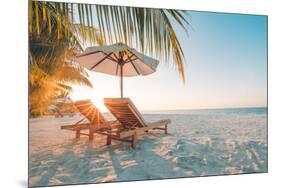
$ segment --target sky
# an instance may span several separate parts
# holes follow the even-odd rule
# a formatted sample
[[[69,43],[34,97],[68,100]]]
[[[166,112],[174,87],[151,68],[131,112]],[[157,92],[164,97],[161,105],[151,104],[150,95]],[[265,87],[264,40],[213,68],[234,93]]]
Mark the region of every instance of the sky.
[[[160,61],[157,71],[151,75],[128,78],[124,78],[124,97],[129,97],[141,111],[166,110],[193,109],[227,108],[248,107],[263,107],[267,106],[267,17],[262,16],[201,12],[192,11],[188,11],[187,19],[190,24],[188,37],[181,29],[176,28],[176,32],[184,52],[186,60],[185,68],[186,70],[186,83],[184,83],[176,69]],[[102,111],[107,111],[103,104],[103,98],[108,97],[120,97],[120,86],[119,77],[89,71],[90,80],[93,84],[93,89],[79,86],[74,86],[71,96],[73,100],[86,99],[91,99],[96,106]]]

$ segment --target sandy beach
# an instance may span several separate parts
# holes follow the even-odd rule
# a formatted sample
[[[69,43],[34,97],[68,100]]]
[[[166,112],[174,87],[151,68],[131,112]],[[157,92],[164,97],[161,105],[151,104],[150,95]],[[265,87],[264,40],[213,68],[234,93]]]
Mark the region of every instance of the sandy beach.
[[[60,130],[61,125],[72,123],[81,117],[78,115],[71,117],[56,118],[52,116],[30,119],[29,136],[29,168],[30,186],[38,186],[104,182],[119,181],[142,180],[169,178],[214,175],[233,174],[259,172],[267,172],[267,118],[264,114],[238,113],[229,113],[196,111],[194,112],[180,112],[160,114],[156,113],[146,114],[144,116],[146,120],[151,121],[159,119],[162,117],[170,118],[173,122],[169,129],[169,134],[165,135],[160,131],[152,131],[142,136],[136,150],[132,149],[127,143],[122,143],[115,140],[111,146],[105,146],[105,137],[100,135],[95,135],[94,142],[89,142],[87,136],[75,141],[73,132]]]
[[[29,158],[29,187],[42,186],[144,180],[253,173],[264,173],[268,171],[267,115],[268,98],[267,31],[268,18],[264,15],[255,16],[247,14],[224,13],[169,9],[154,9],[139,7],[113,6],[78,3],[29,1],[28,38],[28,72]],[[100,125],[91,130],[89,138],[79,131],[83,128],[89,128],[87,124],[73,125],[81,119],[83,114],[91,124]],[[120,124],[111,124],[111,127],[103,127],[110,124],[109,120],[114,120],[113,114]],[[93,134],[94,131],[104,135]]]

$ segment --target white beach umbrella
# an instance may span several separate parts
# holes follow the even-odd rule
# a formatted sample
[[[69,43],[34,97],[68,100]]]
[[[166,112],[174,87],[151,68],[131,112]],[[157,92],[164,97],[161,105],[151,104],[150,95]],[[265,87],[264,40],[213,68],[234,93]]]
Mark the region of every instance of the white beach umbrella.
[[[76,57],[74,61],[82,65],[88,69],[92,71],[99,72],[111,75],[120,76],[120,83],[121,99],[123,96],[123,77],[142,76],[151,74],[155,72],[158,65],[159,61],[150,57],[149,57],[122,43],[112,44],[114,45],[101,46],[89,47],[82,53]]]

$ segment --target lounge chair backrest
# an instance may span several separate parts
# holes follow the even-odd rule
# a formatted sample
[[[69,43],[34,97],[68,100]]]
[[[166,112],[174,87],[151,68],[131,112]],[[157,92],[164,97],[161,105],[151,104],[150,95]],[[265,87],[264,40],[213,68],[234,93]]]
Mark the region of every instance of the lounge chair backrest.
[[[145,122],[142,116],[131,100],[128,98],[105,98],[104,101],[105,106],[107,107],[109,111],[113,114],[120,123],[127,128],[136,127],[142,127],[146,126]]]
[[[95,107],[91,101],[92,100],[79,100],[81,101],[76,101],[74,102],[74,106],[78,109],[81,114],[88,119],[89,122],[94,123],[98,123],[98,120],[100,124],[106,123],[107,121],[99,110],[99,109]]]

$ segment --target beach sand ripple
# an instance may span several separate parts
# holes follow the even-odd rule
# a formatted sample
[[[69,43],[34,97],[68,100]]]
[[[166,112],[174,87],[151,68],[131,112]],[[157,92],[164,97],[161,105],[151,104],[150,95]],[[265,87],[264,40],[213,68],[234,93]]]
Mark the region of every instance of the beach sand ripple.
[[[238,115],[230,114],[226,115],[216,114],[198,114],[145,114],[145,119],[152,121],[170,117],[173,123],[169,128],[169,134],[165,135],[160,131],[155,131],[142,136],[137,149],[133,150],[127,143],[121,143],[117,141],[113,141],[113,145],[109,146],[105,146],[105,137],[100,135],[95,135],[94,142],[88,142],[87,137],[82,137],[79,141],[75,140],[73,132],[60,130],[61,125],[73,123],[79,116],[72,117],[56,118],[50,116],[30,120],[29,135],[29,186],[38,186],[102,182],[159,179],[169,178],[216,175],[248,173],[267,172],[267,121],[266,116],[248,115]]]

